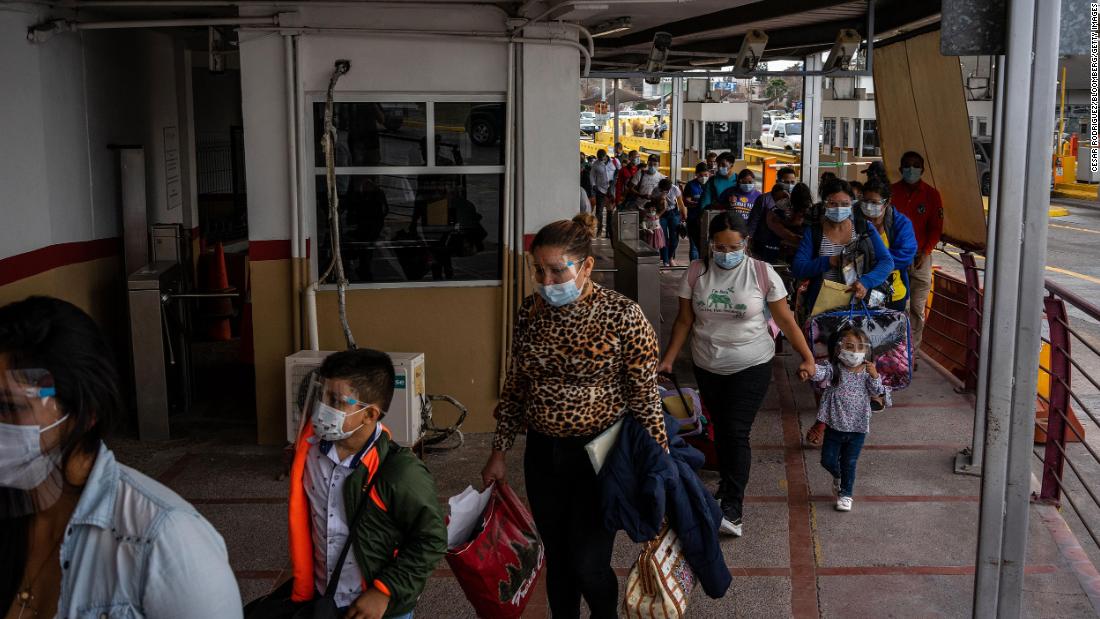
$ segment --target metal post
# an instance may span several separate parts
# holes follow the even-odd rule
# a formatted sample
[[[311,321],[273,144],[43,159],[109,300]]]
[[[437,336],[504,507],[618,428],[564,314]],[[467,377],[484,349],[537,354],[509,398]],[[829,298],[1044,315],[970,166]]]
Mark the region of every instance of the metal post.
[[[802,132],[801,165],[801,181],[809,186],[812,195],[817,195],[818,173],[820,158],[820,148],[818,144],[819,131],[818,126],[822,119],[821,103],[822,99],[822,86],[823,78],[819,75],[804,77]],[[813,54],[805,57],[804,66],[805,70],[820,70],[822,66],[822,60],[818,54]]]
[[[1066,422],[1069,412],[1070,389],[1072,369],[1070,365],[1070,337],[1067,329],[1068,319],[1064,301],[1051,293],[1044,300],[1051,347],[1049,373],[1050,383],[1042,484],[1038,499],[1043,502],[1058,505],[1060,501],[1060,480],[1063,474]]]
[[[682,130],[683,77],[673,77],[672,82],[672,94],[670,98],[670,112],[668,122],[670,153],[670,172],[669,177],[675,181],[681,180],[682,176],[683,142],[684,138]]]
[[[981,475],[985,438],[988,379],[990,375],[990,344],[992,337],[990,313],[983,311],[981,318],[981,338],[979,342],[977,389],[975,393],[976,401],[971,447],[962,451],[956,459],[956,473]],[[993,137],[992,144],[997,145],[1004,142],[1005,68],[1004,58],[999,56],[993,103]],[[996,284],[989,267],[996,259],[996,237],[993,232],[997,227],[998,209],[990,209],[987,224],[988,230],[985,254],[987,267],[983,280],[983,293],[986,299],[992,296]],[[990,205],[999,204],[1000,168],[995,162],[991,166]],[[992,152],[993,157],[998,157],[997,152]]]
[[[962,254],[961,259],[964,269],[965,281],[967,288],[967,305],[968,309],[966,342],[967,346],[965,368],[967,373],[964,379],[964,386],[967,391],[974,391],[977,386],[978,364],[978,354],[982,334],[981,329],[981,296],[979,272],[976,266],[974,255],[968,251]]]
[[[613,146],[620,141],[619,122],[619,102],[618,97],[619,83],[619,79],[614,79],[613,82],[612,101],[613,135],[614,137]]]
[[[995,144],[995,167],[1000,167],[998,200],[990,208],[999,211],[989,235],[997,240],[998,254],[987,265],[987,274],[997,285],[986,294],[984,310],[997,337],[991,337],[986,396],[986,431],[973,609],[975,617],[1019,617],[1021,612],[1028,530],[1034,406],[1040,337],[1041,302],[1047,241],[1049,177],[1039,171],[1047,166],[1028,166],[1029,161],[1050,161],[1052,151],[1049,136],[1053,130],[1054,78],[1057,59],[1061,2],[1054,1],[1014,0],[1009,3],[1004,90],[1004,127],[1026,128],[1026,148],[1002,140]]]

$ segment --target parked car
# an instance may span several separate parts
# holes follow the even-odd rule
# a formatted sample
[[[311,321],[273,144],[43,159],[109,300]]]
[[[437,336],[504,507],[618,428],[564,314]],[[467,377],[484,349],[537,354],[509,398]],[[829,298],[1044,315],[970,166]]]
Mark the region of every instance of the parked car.
[[[579,126],[580,128],[580,133],[591,136],[593,136],[600,131],[601,126],[594,118],[590,119],[581,118]]]
[[[489,103],[472,107],[466,128],[472,142],[478,146],[490,146],[495,144],[504,136],[505,114],[505,106],[500,103]]]
[[[773,120],[772,116],[766,113],[762,115],[762,125],[761,129],[762,133],[769,133]]]
[[[985,196],[989,196],[991,192],[991,173],[992,151],[992,141],[991,137],[973,137],[973,143],[975,158],[975,162],[981,195]]]
[[[778,120],[771,125],[768,131],[763,132],[759,141],[760,145],[769,148],[782,149],[786,151],[797,151],[801,150],[802,128],[802,122],[798,120]]]

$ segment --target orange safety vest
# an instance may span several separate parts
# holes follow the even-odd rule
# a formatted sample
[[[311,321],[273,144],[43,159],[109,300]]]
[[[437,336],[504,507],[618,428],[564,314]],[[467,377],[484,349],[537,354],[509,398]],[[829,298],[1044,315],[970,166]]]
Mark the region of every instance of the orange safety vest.
[[[307,457],[311,444],[308,440],[314,436],[312,423],[303,423],[303,428],[296,443],[294,459],[290,470],[289,513],[289,549],[292,568],[293,584],[291,599],[295,602],[304,602],[314,599],[317,585],[314,581],[314,560],[311,517],[309,500],[304,487],[304,476]],[[366,466],[367,474],[366,483],[372,479],[380,465],[376,442],[361,458],[361,463]],[[371,498],[380,509],[387,511],[376,486],[371,491]],[[393,437],[388,429],[382,424],[382,431],[388,436]]]

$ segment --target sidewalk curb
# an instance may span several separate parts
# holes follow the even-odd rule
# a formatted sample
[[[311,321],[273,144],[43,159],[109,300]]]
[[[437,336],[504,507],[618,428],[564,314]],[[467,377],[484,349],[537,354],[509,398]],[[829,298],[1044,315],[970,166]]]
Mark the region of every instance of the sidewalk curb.
[[[1097,616],[1100,616],[1100,574],[1080,545],[1078,540],[1058,510],[1053,505],[1033,504],[1039,513],[1040,519],[1057,545],[1060,554],[1076,577],[1082,589],[1089,599]]]

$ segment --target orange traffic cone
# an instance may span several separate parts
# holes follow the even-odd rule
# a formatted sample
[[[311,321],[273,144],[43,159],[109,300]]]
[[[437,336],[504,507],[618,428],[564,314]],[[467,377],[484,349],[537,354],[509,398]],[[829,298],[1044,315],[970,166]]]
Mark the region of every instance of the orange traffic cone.
[[[213,341],[229,341],[232,337],[230,323],[230,319],[233,315],[232,301],[228,298],[208,299],[200,303],[200,311],[204,322],[206,339]],[[213,293],[223,293],[232,292],[229,286],[223,244],[219,242],[215,244],[213,254],[204,254],[205,262],[201,271],[203,275],[201,284],[202,292]]]

